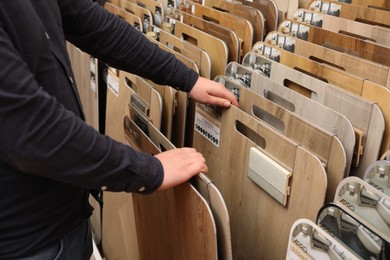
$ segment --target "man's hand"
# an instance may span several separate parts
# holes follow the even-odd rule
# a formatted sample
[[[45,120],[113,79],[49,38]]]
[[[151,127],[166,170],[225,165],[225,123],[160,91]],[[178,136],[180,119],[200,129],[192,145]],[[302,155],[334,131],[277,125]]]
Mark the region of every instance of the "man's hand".
[[[192,89],[189,93],[191,98],[200,103],[208,104],[213,105],[224,107],[230,107],[230,105],[238,106],[238,102],[234,94],[229,91],[221,84],[217,82],[207,79],[203,77],[199,77],[196,83]]]
[[[193,148],[177,148],[155,155],[156,158],[159,159],[162,164],[164,171],[164,178],[162,183],[158,190],[163,190],[183,183],[188,180],[195,175],[201,172],[206,173],[208,170],[205,159],[202,154],[198,152]]]

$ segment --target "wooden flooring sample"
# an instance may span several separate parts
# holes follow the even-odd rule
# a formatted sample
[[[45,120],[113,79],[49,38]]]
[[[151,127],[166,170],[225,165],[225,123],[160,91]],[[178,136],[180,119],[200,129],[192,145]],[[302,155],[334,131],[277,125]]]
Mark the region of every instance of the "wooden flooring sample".
[[[200,105],[197,109],[194,136],[194,147],[206,157],[209,169],[209,174],[225,199],[230,216],[233,255],[233,259],[284,259],[286,252],[280,248],[286,249],[288,241],[288,231],[294,221],[302,217],[313,219],[324,202],[327,183],[325,170],[317,157],[268,126],[235,107],[219,111],[212,108]],[[288,184],[286,207],[248,177],[250,149],[269,157],[268,163],[276,163],[275,167],[281,168],[292,174]]]
[[[268,33],[264,40],[264,42],[268,43],[307,58],[318,62],[322,64],[326,64],[347,72],[351,74],[390,88],[390,83],[389,79],[390,75],[390,68],[387,66],[345,53],[339,52],[335,50],[318,45],[280,32],[273,31],[273,32]]]

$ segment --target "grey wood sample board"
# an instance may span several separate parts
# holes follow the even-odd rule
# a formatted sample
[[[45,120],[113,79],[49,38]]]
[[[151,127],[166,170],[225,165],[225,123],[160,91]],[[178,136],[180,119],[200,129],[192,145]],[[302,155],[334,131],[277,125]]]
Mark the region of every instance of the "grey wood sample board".
[[[303,97],[304,96],[329,108],[344,116],[349,122],[349,124],[344,122],[336,132],[344,146],[347,156],[348,164],[346,175],[353,174],[362,174],[364,170],[372,161],[376,160],[376,154],[381,141],[380,135],[383,130],[383,120],[381,129],[369,128],[370,124],[377,121],[369,118],[371,118],[371,113],[373,118],[382,119],[380,110],[375,105],[347,92],[341,90],[312,77],[254,53],[249,53],[242,63],[246,66],[261,68],[261,64],[268,64],[270,80],[259,73],[258,69],[255,70],[251,87],[255,92],[260,93],[270,85],[279,86],[286,91],[290,90]],[[329,122],[333,123],[337,126],[340,121],[336,121],[332,120],[323,122],[318,122],[322,115],[317,113],[314,117],[315,109],[307,111],[302,107],[302,114],[304,110],[308,114],[312,113],[311,118],[318,117],[316,122],[329,131],[333,132],[332,127]],[[355,141],[356,137],[363,138],[360,142]],[[299,89],[310,90],[308,94]],[[364,154],[358,153],[360,149],[364,149]],[[363,111],[357,115],[355,111]],[[357,165],[363,165],[357,169]],[[283,91],[279,91],[279,96]],[[298,106],[297,101],[294,106]],[[370,108],[374,105],[375,109]],[[268,95],[272,98],[272,94]]]
[[[308,72],[309,75],[320,75],[327,79],[331,80],[332,73],[335,73],[347,80],[355,80],[355,82],[347,82],[346,86],[351,87],[347,89],[341,86],[336,87],[331,84],[323,84],[308,85],[297,83],[306,87],[302,88],[298,86],[298,91],[304,90],[301,93],[321,102],[326,102],[329,107],[345,114],[356,128],[357,144],[355,151],[356,155],[354,163],[359,166],[352,174],[361,176],[368,164],[377,158],[382,145],[382,141],[385,137],[384,132],[386,121],[379,105],[379,103],[372,100],[368,100],[352,93],[350,93],[350,89],[355,88],[357,93],[361,95],[364,84],[363,80],[340,72],[332,68],[321,65],[315,62],[281,49],[276,49],[269,45],[259,43],[254,45],[253,50],[259,54],[266,55],[270,52],[277,56],[281,63],[305,73],[299,75],[303,75]],[[359,164],[359,159],[363,153],[372,159],[365,158],[365,165]],[[356,116],[360,117],[365,114],[366,120],[355,120]],[[367,147],[363,148],[360,144],[368,145],[367,140],[370,139],[370,148]],[[359,110],[363,112],[360,115],[355,112]],[[293,82],[299,82],[299,77]],[[344,105],[349,103],[349,107]],[[362,125],[363,121],[367,122]],[[374,135],[372,131],[376,132]]]
[[[344,115],[332,109],[283,85],[284,78],[280,79],[281,72],[278,72],[279,66],[282,67],[283,65],[263,57],[251,51],[244,57],[243,64],[246,67],[253,70],[252,79],[251,90],[263,96],[269,100],[295,113],[327,131],[336,135],[342,143],[346,154],[347,164],[345,176],[349,175],[351,165],[355,146],[355,136],[354,129],[349,119]],[[314,79],[310,84],[316,84],[317,79]],[[286,79],[292,79],[286,75],[290,73],[284,73]],[[300,74],[296,71],[291,71],[292,74]]]
[[[275,128],[276,130],[304,147],[319,158],[324,165],[327,175],[327,181],[328,185],[327,189],[326,202],[332,201],[338,184],[345,176],[346,163],[347,163],[345,152],[341,142],[335,135],[324,130],[297,115],[265,98],[245,87],[231,80],[225,80],[223,82],[225,87],[234,93],[239,97],[240,109],[261,121]],[[222,82],[217,77],[216,81]]]
[[[206,157],[209,169],[209,174],[225,199],[230,216],[233,255],[233,259],[285,259],[285,252],[280,248],[286,248],[288,240],[288,229],[296,219],[303,217],[312,219],[324,201],[327,183],[325,170],[317,157],[268,126],[235,107],[223,109],[221,115],[215,108],[200,105],[197,109],[194,136],[194,147]],[[268,178],[257,171],[265,166],[279,176],[278,180],[267,179],[262,181],[263,177]],[[268,181],[278,185],[275,189],[267,185]],[[259,158],[262,165],[255,165]],[[256,178],[256,173],[260,173],[259,179]]]

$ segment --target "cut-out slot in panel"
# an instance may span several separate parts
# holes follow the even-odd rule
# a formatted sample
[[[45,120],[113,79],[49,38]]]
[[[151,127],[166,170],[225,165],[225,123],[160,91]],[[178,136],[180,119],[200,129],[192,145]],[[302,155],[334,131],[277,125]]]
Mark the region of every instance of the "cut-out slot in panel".
[[[271,91],[264,89],[263,94],[265,98],[271,101],[288,110],[288,111],[295,112],[295,105],[289,101],[283,98],[276,94]]]
[[[128,12],[134,15],[136,15],[134,11],[130,9],[125,7],[124,9]]]
[[[219,24],[219,21],[218,20],[208,16],[204,15],[202,15],[202,19],[206,20],[204,21],[212,22],[218,24]]]
[[[326,64],[341,70],[345,71],[345,68],[336,64],[330,62],[317,57],[311,55],[310,57],[309,55],[309,59],[315,61],[319,63]]]
[[[349,36],[360,39],[365,40],[376,42],[377,41],[371,38],[365,37],[361,35],[355,34],[347,31],[341,30],[339,30],[338,33]]]
[[[236,130],[258,145],[260,147],[264,149],[265,149],[266,145],[266,140],[254,131],[241,122],[237,120],[235,122]]]
[[[125,77],[125,85],[130,88],[134,90],[135,91],[137,91],[137,86],[134,84],[133,83],[128,77]]]
[[[298,67],[294,67],[294,69],[300,72],[305,73],[305,74],[320,80],[324,82],[329,83],[327,79],[323,77],[321,77],[315,74],[310,72]]]
[[[255,116],[273,127],[276,129],[281,132],[284,132],[285,128],[285,125],[283,121],[282,121],[278,118],[256,105],[253,105],[252,109],[254,116]]]
[[[182,39],[196,46],[198,46],[198,40],[195,38],[188,35],[184,33],[182,35]]]
[[[360,53],[359,52],[350,50],[340,46],[333,43],[328,42],[324,42],[322,45],[322,46],[339,52],[346,53],[352,55],[356,57],[361,57]]]
[[[287,199],[290,194],[289,179],[292,174],[266,155],[256,148],[251,146],[250,151],[248,167],[248,177],[264,190],[266,192],[280,203],[285,206],[287,205]]]
[[[283,82],[283,85],[288,88],[304,96],[313,100],[318,100],[318,98],[317,93],[299,84],[287,79],[286,78]]]

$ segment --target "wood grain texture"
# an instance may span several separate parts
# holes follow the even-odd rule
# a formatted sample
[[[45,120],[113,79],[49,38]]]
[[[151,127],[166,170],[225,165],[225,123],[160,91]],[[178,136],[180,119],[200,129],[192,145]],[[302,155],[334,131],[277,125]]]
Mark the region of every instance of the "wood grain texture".
[[[386,27],[390,27],[390,19],[387,11],[373,8],[340,2],[334,1],[319,1],[317,0],[312,2],[305,8],[317,11],[322,11],[328,14],[340,17],[347,19],[380,26]],[[333,12],[327,11],[328,10],[336,9],[339,11]]]
[[[351,4],[356,5],[373,8],[387,10],[389,11],[390,9],[390,4],[388,0],[351,0]]]
[[[103,197],[104,205],[102,215],[102,241],[104,256],[111,259],[140,259],[139,255],[132,199],[132,194],[122,193],[103,192]],[[106,124],[105,134],[122,143],[126,142],[123,130],[123,120],[124,116],[129,114],[128,103],[129,98],[132,92],[129,88],[124,85],[119,85],[119,80],[118,75],[113,75],[111,70],[109,70],[110,76],[117,80],[119,88],[118,96],[113,93],[110,89],[107,89],[107,95]]]
[[[349,53],[353,55],[367,59],[390,67],[390,50],[388,47],[353,37],[342,34],[336,33],[303,23],[294,22],[294,21],[286,19],[279,24],[278,31],[296,36],[300,38],[316,44],[342,52]],[[295,31],[296,27],[299,31]]]
[[[370,41],[386,46],[390,45],[390,28],[387,28],[375,25],[369,24],[330,15],[328,15],[318,11],[314,11],[307,9],[299,9],[295,11],[292,17],[292,20],[308,24],[327,30],[337,33],[349,35],[353,36],[357,38],[363,38]]]
[[[275,3],[279,11],[279,13],[282,13],[279,16],[279,21],[286,18],[290,18],[290,16],[294,11],[298,9],[299,5],[299,1],[297,0],[291,0],[287,1],[281,0],[274,0]]]
[[[99,131],[99,118],[98,95],[98,90],[97,81],[98,83],[96,64],[95,59],[88,54],[83,52],[72,44],[67,43],[67,48],[71,62],[72,68],[77,86],[77,87],[82,105],[86,123],[94,128]]]
[[[354,75],[388,87],[390,87],[388,80],[387,80],[390,74],[390,68],[386,66],[361,58],[348,54],[340,52],[314,44],[310,42],[299,39],[280,32],[272,31],[266,36],[264,42],[278,46],[283,46],[284,49],[290,51],[299,55],[315,61],[333,66]]]
[[[302,217],[313,219],[324,201],[326,186],[326,174],[321,162],[314,155],[268,126],[235,107],[223,110],[220,118],[216,117],[213,111],[206,112],[204,106],[196,111],[221,129],[219,147],[215,145],[196,131],[194,137],[195,148],[204,154],[208,163],[210,176],[223,195],[230,214],[233,252],[233,259],[284,259],[286,252],[279,249],[287,247],[289,229],[295,220]],[[293,174],[291,184],[291,194],[288,199],[288,206],[284,207],[266,193],[247,177],[249,148],[255,147],[264,153]],[[243,133],[252,136],[253,141],[249,139]],[[236,127],[242,130],[237,132]]]
[[[236,33],[232,30],[225,27],[219,25],[213,22],[210,22],[188,13],[177,10],[172,16],[174,18],[181,21],[186,24],[203,31],[219,39],[223,40],[226,44],[228,48],[228,61],[238,61],[241,54],[241,47],[240,42]]]
[[[377,104],[381,111],[385,120],[385,126],[382,143],[380,151],[380,155],[390,148],[390,101],[389,103],[390,97],[390,91],[389,89],[366,80],[363,87],[362,97],[366,98],[370,100],[376,100]],[[375,127],[374,125],[371,127]]]
[[[139,195],[135,194],[133,197],[138,239],[140,247],[140,254],[142,259],[217,259],[217,247],[216,228],[211,210],[208,203],[194,187],[190,183],[186,182],[176,187],[166,190],[157,192],[147,196]],[[155,145],[162,144],[165,149],[169,150],[175,147],[155,128],[150,128],[151,139],[129,118],[125,118],[125,132],[127,140],[132,144],[134,148],[140,151],[150,153],[154,155],[160,153],[160,148]]]
[[[265,33],[267,33],[270,31],[276,30],[278,24],[279,18],[279,14],[277,6],[274,1],[270,0],[257,0],[253,1],[247,0],[239,0],[239,2],[257,9],[264,15],[265,19]]]
[[[217,234],[218,255],[218,259],[222,259],[229,260],[233,259],[232,252],[229,214],[224,200],[220,192],[213,182],[206,174],[200,173],[200,174],[191,179],[191,183],[196,189],[205,199],[208,203],[212,211],[216,226]]]
[[[262,42],[254,43],[253,51],[263,55],[267,56],[272,59],[279,61],[280,63],[292,68],[298,69],[299,70],[310,75],[320,78],[324,81],[335,85],[347,90],[348,91],[357,95],[361,95],[363,84],[363,78],[352,75],[334,67],[332,67],[326,64],[322,64],[299,55],[286,51],[281,48],[276,48],[270,44]],[[271,51],[273,56],[267,54]]]
[[[206,51],[203,50],[194,45],[179,38],[155,26],[151,26],[152,30],[157,34],[157,39],[149,38],[161,48],[175,55],[181,61],[204,77],[209,78],[211,77],[211,63],[210,58]]]
[[[193,44],[205,50],[209,55],[211,62],[211,78],[212,78],[223,73],[223,68],[226,66],[228,57],[228,51],[226,43],[221,40],[202,31],[175,20],[175,25],[174,36],[187,40],[197,40]]]
[[[253,25],[247,20],[243,18],[227,13],[222,12],[199,4],[193,2],[191,3],[192,13],[198,17],[207,20],[212,21],[234,31],[237,35],[240,41],[240,46],[241,54],[239,55],[240,61],[244,54],[248,52],[251,48],[253,43]]]
[[[146,110],[141,112],[150,119],[154,126],[159,129],[161,128],[162,106],[162,99],[160,93],[158,92],[142,78],[133,74],[121,71],[119,73],[119,85],[124,84],[133,91],[128,101],[129,104],[131,99],[132,95],[136,95],[139,97],[146,107]]]
[[[230,2],[221,0],[206,0],[202,1],[198,0],[194,0],[199,4],[202,4],[208,7],[223,11],[223,12],[227,12],[237,16],[248,20],[252,24],[253,28],[253,42],[257,41],[262,40],[265,34],[265,18],[261,12],[261,11],[257,9],[250,6],[244,5],[238,1],[234,1]]]
[[[173,97],[174,99],[174,103],[171,111],[169,107],[170,101],[168,100],[169,103],[163,102],[164,109],[163,110],[163,118],[162,127],[171,125],[171,134],[166,133],[168,137],[170,134],[170,139],[176,147],[183,147],[186,143],[187,139],[191,138],[193,132],[187,129],[193,124],[193,112],[188,104],[189,101],[187,93],[171,89],[167,90],[164,86],[164,96]],[[211,71],[211,66],[209,58],[205,51],[201,50],[189,43],[185,44],[188,49],[198,51],[198,57],[195,52],[190,55],[190,52],[182,51],[178,52],[174,50],[177,48],[170,48],[168,42],[167,44],[163,44],[151,38],[148,38],[162,49],[171,53],[190,68],[199,74],[200,71],[197,64],[192,60],[180,53],[186,54],[189,56],[201,59],[199,62],[203,67],[205,75],[200,74],[204,77],[209,78]],[[178,39],[174,36],[161,30],[159,34]],[[172,111],[174,114],[173,118],[169,118]],[[168,119],[164,114],[168,112]],[[160,87],[156,86],[156,89],[161,89]]]
[[[383,115],[378,108],[379,108],[375,101],[364,99],[359,95],[355,95],[347,90],[341,88],[318,80],[313,82],[314,79],[308,75],[297,73],[297,70],[286,69],[285,67],[275,66],[278,72],[274,72],[278,75],[286,75],[285,77],[273,78],[280,84],[287,86],[285,80],[287,76],[288,82],[294,82],[309,92],[308,97],[346,116],[351,121],[352,125],[363,132],[365,136],[363,140],[364,145],[369,152],[365,152],[358,168],[351,168],[351,174],[359,176],[364,173],[364,169],[374,160],[376,160],[381,144],[383,136],[384,122]],[[370,128],[370,119],[381,123],[375,128]],[[290,68],[296,68],[299,64],[292,65],[290,59]],[[354,158],[354,164],[358,158]],[[306,67],[310,69],[310,66]]]
[[[157,1],[151,0],[127,0],[137,5],[145,8],[149,10],[153,15],[153,24],[160,27],[162,25],[165,15],[165,11],[162,3]]]
[[[244,57],[243,66],[253,69],[256,74],[252,76],[253,82],[251,90],[297,114],[324,129],[331,133],[334,133],[341,141],[346,152],[347,164],[345,176],[349,175],[351,165],[354,151],[355,141],[354,129],[349,119],[344,115],[320,103],[314,99],[305,96],[285,86],[284,83],[287,80],[293,81],[302,86],[311,86],[324,83],[314,78],[305,75],[297,71],[291,69],[273,61],[251,52]],[[261,67],[268,63],[269,69],[269,78],[261,71]],[[285,75],[282,77],[279,75]]]
[[[114,0],[113,3],[117,3],[116,4],[112,4],[109,2],[105,2],[104,7],[107,10],[112,13],[117,15],[126,21],[131,25],[141,31],[143,31],[143,23],[140,17],[127,11],[119,6],[119,2],[118,0]]]
[[[145,8],[131,2],[127,0],[114,0],[113,3],[119,7],[137,16],[141,19],[143,26],[143,30],[141,31],[145,33],[149,31],[149,27],[154,24],[153,23],[153,15],[151,11]]]
[[[335,135],[324,130],[301,117],[274,103],[259,95],[247,88],[243,87],[232,81],[225,81],[225,87],[229,89],[234,89],[239,91],[240,101],[240,109],[261,121],[273,127],[279,132],[299,144],[318,157],[325,166],[326,169],[328,185],[326,198],[326,202],[332,202],[338,184],[345,176],[345,172],[347,161],[345,151],[340,141]]]

